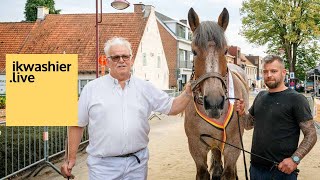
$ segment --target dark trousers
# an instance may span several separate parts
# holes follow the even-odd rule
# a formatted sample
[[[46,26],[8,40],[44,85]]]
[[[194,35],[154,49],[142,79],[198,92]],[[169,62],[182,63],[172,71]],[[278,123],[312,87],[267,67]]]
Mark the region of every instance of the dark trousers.
[[[253,180],[297,180],[297,174],[293,173],[289,174],[284,173],[280,171],[279,171],[277,167],[269,168],[253,165],[251,163],[250,170],[250,179]]]

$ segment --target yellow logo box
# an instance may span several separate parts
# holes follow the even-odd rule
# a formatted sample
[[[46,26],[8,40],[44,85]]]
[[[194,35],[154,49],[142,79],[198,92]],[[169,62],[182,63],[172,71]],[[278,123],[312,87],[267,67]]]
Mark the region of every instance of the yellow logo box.
[[[78,95],[77,90],[78,68],[78,55],[74,54],[6,54],[6,126],[77,126],[78,109],[77,106]]]

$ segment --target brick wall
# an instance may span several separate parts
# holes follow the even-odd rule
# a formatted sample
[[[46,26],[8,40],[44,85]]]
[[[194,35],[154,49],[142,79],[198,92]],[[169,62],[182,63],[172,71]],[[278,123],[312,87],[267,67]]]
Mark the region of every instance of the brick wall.
[[[169,88],[174,87],[176,87],[177,81],[176,73],[177,65],[177,42],[173,36],[158,22],[157,22],[164,50],[168,65],[169,71]]]

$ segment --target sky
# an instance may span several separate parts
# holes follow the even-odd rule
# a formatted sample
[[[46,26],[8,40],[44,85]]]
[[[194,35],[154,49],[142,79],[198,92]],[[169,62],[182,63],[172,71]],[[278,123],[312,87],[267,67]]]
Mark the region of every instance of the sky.
[[[116,12],[120,13],[125,12],[133,12],[133,4],[141,2],[146,5],[153,5],[157,11],[167,16],[177,20],[183,19],[187,19],[188,10],[193,7],[200,19],[200,21],[217,21],[220,14],[224,7],[229,11],[229,24],[226,31],[227,40],[229,45],[238,46],[241,48],[241,52],[245,54],[250,54],[254,55],[265,56],[266,46],[257,46],[248,42],[245,38],[240,35],[241,23],[240,9],[242,5],[242,0],[127,0],[131,4],[129,8],[121,11],[113,9],[110,5],[113,0],[102,0],[103,6],[103,13],[112,13]],[[24,7],[27,0],[0,0],[0,22],[19,22],[25,19],[24,16]],[[61,14],[95,13],[95,5],[96,1],[92,0],[55,0],[55,5],[56,9],[61,9]]]

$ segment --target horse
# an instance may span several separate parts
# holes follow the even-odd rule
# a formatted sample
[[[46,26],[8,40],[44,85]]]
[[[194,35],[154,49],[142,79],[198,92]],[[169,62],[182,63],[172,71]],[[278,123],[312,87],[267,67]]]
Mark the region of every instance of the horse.
[[[228,48],[224,34],[229,22],[229,13],[225,7],[219,16],[218,22],[206,21],[200,23],[199,18],[192,7],[188,13],[188,19],[190,28],[193,33],[191,46],[193,55],[193,65],[191,79],[190,81],[193,93],[193,102],[189,103],[185,111],[185,132],[187,136],[190,153],[196,165],[196,180],[218,179],[229,180],[238,179],[237,174],[236,163],[241,151],[223,142],[225,142],[241,148],[240,143],[244,129],[244,125],[241,120],[239,125],[237,120],[238,116],[233,105],[235,100],[231,98],[239,98],[244,99],[245,107],[246,112],[249,104],[249,88],[246,75],[243,69],[237,65],[233,64],[228,64],[225,57]],[[210,168],[208,168],[207,160],[209,151],[211,151],[211,157]]]

